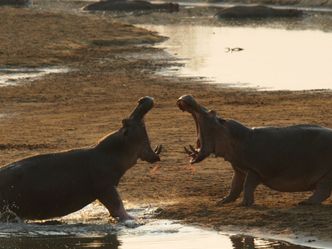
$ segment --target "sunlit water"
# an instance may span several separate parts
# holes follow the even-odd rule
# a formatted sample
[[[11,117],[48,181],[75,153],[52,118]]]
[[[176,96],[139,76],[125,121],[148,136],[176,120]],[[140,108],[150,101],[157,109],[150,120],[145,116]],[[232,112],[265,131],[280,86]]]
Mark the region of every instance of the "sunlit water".
[[[44,76],[48,74],[59,73],[66,73],[70,71],[68,68],[62,67],[42,67],[40,68],[0,68],[0,87],[12,85],[15,85],[19,83],[27,81],[31,81]]]
[[[219,83],[234,87],[258,87],[259,89],[282,90],[332,89],[331,65],[332,57],[332,33],[315,30],[290,30],[261,27],[248,27],[230,26],[222,27],[187,25],[143,25],[143,27],[169,37],[167,41],[157,46],[166,48],[169,53],[182,60],[185,66],[173,68],[163,73],[169,75],[207,77],[212,83]],[[244,50],[236,51],[239,47]]]
[[[168,249],[172,248],[185,249],[200,249],[204,248],[213,249],[239,249],[248,248],[252,249],[259,248],[298,249],[305,248],[309,248],[280,241],[268,240],[246,236],[221,234],[215,231],[206,230],[196,227],[183,225],[175,221],[151,219],[156,209],[148,208],[144,208],[130,209],[129,212],[137,217],[140,226],[133,228],[133,223],[117,224],[110,223],[106,209],[95,203],[88,206],[82,210],[59,220],[61,224],[33,223],[0,224],[0,249],[77,249],[90,248],[125,249]]]
[[[215,7],[219,8],[230,7],[236,5],[248,6],[257,5],[256,3],[250,4],[241,3],[241,4],[234,3],[228,2],[217,2],[219,1],[213,2],[185,2],[179,1],[180,6],[191,7]],[[311,6],[309,7],[293,5],[283,5],[269,4],[265,4],[263,5],[268,6],[277,9],[295,9],[305,11],[311,13],[331,13],[332,9],[328,7]]]

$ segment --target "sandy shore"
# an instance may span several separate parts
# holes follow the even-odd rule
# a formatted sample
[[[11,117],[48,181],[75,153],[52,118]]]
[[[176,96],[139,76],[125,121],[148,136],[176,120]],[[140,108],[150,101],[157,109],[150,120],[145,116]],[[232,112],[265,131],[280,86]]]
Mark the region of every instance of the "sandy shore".
[[[120,127],[122,119],[128,115],[138,98],[145,95],[154,96],[156,103],[155,108],[145,117],[148,130],[153,145],[160,143],[164,145],[161,162],[157,165],[150,165],[141,162],[127,173],[120,184],[120,192],[127,201],[140,204],[150,204],[162,206],[158,217],[176,219],[211,227],[217,230],[240,230],[246,233],[253,231],[267,231],[271,234],[290,237],[297,234],[303,234],[331,241],[332,227],[332,202],[331,197],[324,205],[313,207],[305,207],[295,205],[311,193],[282,193],[260,186],[256,193],[256,205],[250,208],[238,207],[239,202],[220,207],[214,204],[228,192],[232,174],[231,166],[221,158],[210,158],[195,167],[188,166],[188,159],[183,152],[183,146],[195,142],[195,129],[193,120],[189,115],[178,110],[175,104],[177,98],[184,94],[192,94],[203,104],[216,110],[221,116],[238,120],[249,126],[286,125],[301,123],[309,123],[332,127],[332,93],[324,91],[282,92],[263,92],[226,89],[198,82],[192,79],[166,78],[154,74],[155,69],[166,66],[172,62],[152,60],[148,57],[133,57],[131,53],[162,53],[148,44],[162,40],[155,34],[127,25],[116,23],[107,18],[87,15],[57,14],[36,10],[0,8],[0,67],[9,66],[65,66],[73,70],[66,74],[53,74],[34,81],[8,87],[0,88],[0,130],[1,166],[25,156],[91,145],[106,134]],[[148,45],[135,46],[143,42]]]

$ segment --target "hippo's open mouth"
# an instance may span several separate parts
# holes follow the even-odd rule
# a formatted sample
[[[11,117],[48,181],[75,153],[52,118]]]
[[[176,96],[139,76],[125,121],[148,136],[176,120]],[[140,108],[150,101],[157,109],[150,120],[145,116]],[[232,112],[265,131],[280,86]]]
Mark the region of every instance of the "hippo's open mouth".
[[[177,106],[178,106],[180,110],[188,112],[191,114],[195,122],[197,135],[196,148],[192,147],[194,146],[189,145],[189,148],[184,148],[186,153],[191,157],[190,163],[192,164],[197,163],[203,160],[207,157],[208,157],[211,152],[209,153],[207,150],[205,145],[207,141],[206,140],[206,136],[204,136],[204,129],[202,129],[201,120],[201,116],[208,113],[207,109],[201,106],[195,101],[193,97],[189,95],[185,95],[180,97],[177,102]]]

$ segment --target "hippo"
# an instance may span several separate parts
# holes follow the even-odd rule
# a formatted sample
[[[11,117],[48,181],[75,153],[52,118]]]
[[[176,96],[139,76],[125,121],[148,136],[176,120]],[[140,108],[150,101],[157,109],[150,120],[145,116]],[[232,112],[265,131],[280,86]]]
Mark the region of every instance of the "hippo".
[[[175,12],[179,11],[179,5],[176,3],[151,3],[147,1],[137,0],[117,0],[113,1],[110,0],[106,1],[102,1],[90,4],[84,7],[83,10],[92,11],[141,11],[154,10],[171,12]]]
[[[49,219],[64,216],[80,209],[98,199],[108,210],[111,216],[121,221],[135,219],[127,213],[116,187],[126,171],[135,165],[138,159],[152,163],[160,161],[161,144],[152,150],[143,117],[153,107],[154,101],[150,96],[139,99],[137,106],[127,119],[122,120],[122,127],[101,139],[97,144],[90,147],[76,149],[60,152],[38,155],[14,162],[0,168],[0,211],[5,212],[9,211],[24,220]]]
[[[32,0],[0,0],[0,6],[7,5],[9,5],[19,7],[24,7],[28,6],[32,4]]]
[[[192,146],[184,149],[191,158],[190,163],[194,164],[202,161],[212,153],[217,157],[222,157],[231,164],[234,172],[229,194],[218,202],[218,205],[234,202],[243,190],[243,200],[241,205],[250,206],[254,203],[254,192],[257,186],[261,184],[278,191],[287,192],[293,192],[314,191],[310,197],[298,204],[319,204],[330,196],[332,187],[332,129],[326,128],[316,125],[303,124],[284,127],[272,127],[250,128],[234,120],[219,117],[215,111],[207,109],[195,101],[191,95],[184,95],[179,98],[177,102],[178,107],[183,111],[189,112],[195,120],[197,131],[197,142],[196,149]]]
[[[216,18],[217,17],[221,19],[234,18],[273,18],[277,17],[281,18],[300,17],[304,14],[302,10],[294,9],[284,9],[274,8],[262,5],[252,5],[246,6],[242,5],[238,5],[236,6],[228,7],[223,9],[216,14]]]

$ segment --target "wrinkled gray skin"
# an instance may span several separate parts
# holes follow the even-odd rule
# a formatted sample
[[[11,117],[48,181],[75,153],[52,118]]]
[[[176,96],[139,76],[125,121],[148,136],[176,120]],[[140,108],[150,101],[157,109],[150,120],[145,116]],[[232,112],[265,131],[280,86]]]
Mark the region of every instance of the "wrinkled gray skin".
[[[0,6],[4,5],[8,5],[20,7],[25,7],[31,5],[31,0],[0,0]]]
[[[112,0],[108,1],[102,1],[90,4],[84,7],[83,9],[89,11],[144,11],[155,10],[160,11],[175,12],[179,11],[179,5],[176,3],[151,3],[147,1],[137,0],[117,0],[113,1]]]
[[[108,135],[99,141],[96,145],[89,148],[77,149],[61,152],[34,156],[12,163],[0,169],[0,212],[5,213],[9,210],[22,219],[46,219],[63,216],[78,210],[98,199],[108,210],[110,215],[122,221],[133,218],[125,210],[121,199],[116,188],[121,178],[129,168],[135,165],[138,159],[153,163],[160,160],[159,155],[162,146],[157,146],[154,152],[151,148],[143,117],[153,106],[153,99],[149,97],[140,98],[137,106],[128,119],[122,120],[123,126],[118,130]]]
[[[262,5],[254,5],[250,6],[235,6],[226,8],[220,11],[216,14],[216,17],[221,18],[272,18],[279,17],[286,18],[296,17],[300,17],[304,14],[302,10],[292,9],[278,9]]]
[[[292,192],[313,191],[313,195],[299,204],[319,204],[330,196],[332,187],[332,130],[314,125],[297,125],[281,128],[272,127],[260,128],[249,128],[233,120],[229,120],[218,117],[214,111],[210,111],[197,103],[191,95],[179,97],[177,104],[180,109],[191,113],[196,123],[198,140],[196,148],[190,147],[185,149],[191,158],[191,163],[197,163],[203,160],[211,154],[223,158],[231,163],[234,171],[230,193],[217,204],[223,204],[235,201],[243,190],[243,205],[248,206],[254,204],[254,191],[259,184],[263,184],[275,190],[285,192]]]

